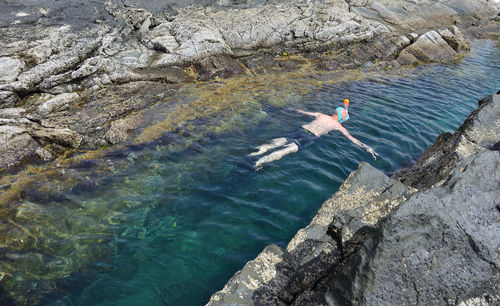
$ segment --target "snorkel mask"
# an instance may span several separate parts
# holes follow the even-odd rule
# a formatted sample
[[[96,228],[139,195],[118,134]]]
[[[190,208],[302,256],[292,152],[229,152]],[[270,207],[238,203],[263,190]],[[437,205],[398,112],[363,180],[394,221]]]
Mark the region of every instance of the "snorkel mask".
[[[343,124],[345,121],[349,119],[349,115],[348,111],[349,101],[348,99],[344,99],[344,108],[347,114],[347,115],[344,119],[340,119],[342,118],[341,111],[342,107],[337,107],[336,110],[337,114],[336,114],[339,121],[339,123]]]

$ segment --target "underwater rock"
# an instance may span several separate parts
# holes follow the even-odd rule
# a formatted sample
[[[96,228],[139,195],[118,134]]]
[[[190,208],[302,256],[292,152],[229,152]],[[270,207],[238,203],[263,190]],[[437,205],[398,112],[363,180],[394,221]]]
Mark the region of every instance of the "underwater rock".
[[[307,62],[305,58],[301,58],[296,56],[288,56],[288,54],[279,57],[271,56],[268,54],[257,54],[241,58],[240,61],[249,69],[256,74],[266,74],[276,72],[286,72],[295,71],[299,69],[304,66]]]
[[[210,56],[196,62],[194,66],[196,69],[199,76],[198,79],[204,81],[218,77],[225,78],[242,73],[244,69],[239,61],[233,59],[227,55],[216,55],[214,56]]]

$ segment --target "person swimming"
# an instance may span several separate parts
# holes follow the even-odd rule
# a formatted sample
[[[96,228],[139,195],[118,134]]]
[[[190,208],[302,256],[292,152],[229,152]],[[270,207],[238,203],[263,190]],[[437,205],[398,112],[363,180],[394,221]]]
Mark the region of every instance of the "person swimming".
[[[281,149],[273,152],[258,159],[255,164],[255,168],[260,168],[263,164],[278,160],[287,155],[298,151],[299,146],[303,146],[324,135],[333,130],[338,130],[347,138],[357,145],[365,149],[375,160],[378,155],[373,149],[352,136],[348,132],[342,125],[345,121],[349,119],[348,109],[349,103],[349,99],[344,99],[344,107],[338,107],[332,115],[328,115],[317,112],[310,112],[298,109],[297,112],[314,117],[316,118],[311,122],[303,125],[298,129],[292,133],[284,137],[276,138],[267,143],[257,147],[258,151],[249,154],[249,156],[258,156],[268,152],[270,150],[282,147]]]

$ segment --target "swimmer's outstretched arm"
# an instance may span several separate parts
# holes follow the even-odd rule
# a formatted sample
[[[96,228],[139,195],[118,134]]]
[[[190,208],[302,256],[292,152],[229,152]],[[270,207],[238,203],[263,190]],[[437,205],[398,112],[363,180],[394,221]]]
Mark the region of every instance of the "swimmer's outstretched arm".
[[[317,112],[309,112],[299,109],[298,108],[297,112],[308,115],[312,116],[317,117],[321,114]]]
[[[375,152],[372,148],[358,140],[348,133],[348,131],[343,127],[342,126],[339,130],[343,135],[357,145],[363,148],[369,153],[371,154],[374,159],[375,160],[376,160],[376,156],[379,156],[379,154]]]

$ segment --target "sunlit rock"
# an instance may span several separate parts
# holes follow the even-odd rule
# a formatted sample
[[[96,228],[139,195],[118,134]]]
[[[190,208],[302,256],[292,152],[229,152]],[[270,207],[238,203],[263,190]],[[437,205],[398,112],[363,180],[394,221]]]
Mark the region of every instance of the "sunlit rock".
[[[25,67],[25,63],[19,59],[15,59],[6,57],[0,57],[0,84],[3,83],[9,83],[16,80],[19,75],[24,67]]]
[[[401,52],[399,62],[402,64],[411,64],[420,62],[442,62],[453,58],[457,56],[456,51],[434,30],[427,32],[421,36],[412,44]]]

